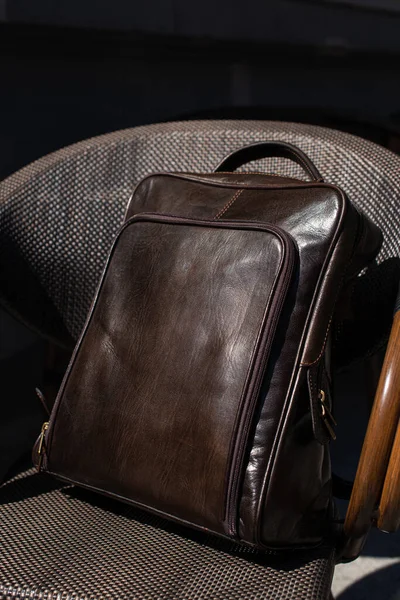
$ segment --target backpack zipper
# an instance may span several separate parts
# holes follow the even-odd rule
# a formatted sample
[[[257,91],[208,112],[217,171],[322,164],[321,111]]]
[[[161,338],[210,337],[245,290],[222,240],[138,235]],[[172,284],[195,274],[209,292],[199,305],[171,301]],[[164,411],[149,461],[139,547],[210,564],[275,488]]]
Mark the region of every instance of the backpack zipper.
[[[270,309],[272,316],[271,320],[265,324],[262,343],[263,348],[259,351],[256,364],[253,369],[254,376],[253,383],[248,385],[253,387],[249,398],[244,404],[242,411],[244,415],[244,421],[240,427],[239,440],[235,454],[233,472],[230,478],[227,514],[227,522],[230,535],[237,537],[237,518],[239,491],[244,456],[253,420],[253,416],[266,369],[276,330],[293,272],[295,261],[295,252],[293,240],[288,236],[283,236],[282,230],[278,229],[279,233],[288,242],[286,246],[287,254],[286,264],[280,278],[279,288],[275,290],[274,300]]]

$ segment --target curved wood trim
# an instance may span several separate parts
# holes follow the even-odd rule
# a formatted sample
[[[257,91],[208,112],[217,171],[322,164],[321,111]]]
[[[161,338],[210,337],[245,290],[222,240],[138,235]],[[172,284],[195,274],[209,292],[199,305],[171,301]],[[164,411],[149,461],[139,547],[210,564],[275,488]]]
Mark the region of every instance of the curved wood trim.
[[[381,498],[377,526],[384,531],[389,532],[396,532],[400,527],[400,424],[399,424],[394,442]]]
[[[357,472],[344,526],[344,532],[349,541],[348,548],[356,548],[361,549],[363,541],[375,517],[375,512],[379,504],[380,499],[391,452],[400,416],[400,311],[395,314],[391,333],[379,382],[362,450]]]

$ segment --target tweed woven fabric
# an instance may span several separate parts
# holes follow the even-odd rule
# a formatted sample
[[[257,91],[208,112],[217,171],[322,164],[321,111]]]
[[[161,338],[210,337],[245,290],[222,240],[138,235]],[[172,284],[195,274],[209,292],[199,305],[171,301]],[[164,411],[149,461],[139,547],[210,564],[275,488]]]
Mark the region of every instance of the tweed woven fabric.
[[[282,557],[263,553],[181,527],[109,499],[71,487],[66,487],[47,476],[28,470],[0,487],[0,597],[4,599],[57,600],[85,600],[94,599],[141,600],[325,600],[329,597],[334,561],[332,548],[320,548],[312,553]]]
[[[279,122],[243,121],[191,121],[138,127],[94,138],[71,146],[40,159],[0,183],[0,294],[2,302],[20,318],[43,333],[65,343],[73,343],[80,333],[113,238],[122,222],[126,205],[136,183],[149,172],[164,171],[211,171],[228,152],[252,142],[271,139],[288,141],[298,146],[309,155],[327,181],[343,188],[352,200],[383,229],[385,240],[380,259],[399,255],[400,157],[378,145],[348,134],[320,127]],[[273,172],[304,178],[301,168],[286,159],[270,159],[247,165],[247,170]]]

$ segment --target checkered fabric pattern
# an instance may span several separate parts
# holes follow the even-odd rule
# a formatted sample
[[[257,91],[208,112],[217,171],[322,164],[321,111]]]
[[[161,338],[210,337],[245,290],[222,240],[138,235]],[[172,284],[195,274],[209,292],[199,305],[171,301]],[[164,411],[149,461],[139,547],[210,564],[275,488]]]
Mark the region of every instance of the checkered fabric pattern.
[[[319,548],[312,552],[280,556],[258,552],[212,536],[186,529],[117,502],[76,488],[63,486],[47,476],[36,474],[30,469],[0,487],[0,598],[40,600],[212,600],[328,600],[334,564],[332,547]]]

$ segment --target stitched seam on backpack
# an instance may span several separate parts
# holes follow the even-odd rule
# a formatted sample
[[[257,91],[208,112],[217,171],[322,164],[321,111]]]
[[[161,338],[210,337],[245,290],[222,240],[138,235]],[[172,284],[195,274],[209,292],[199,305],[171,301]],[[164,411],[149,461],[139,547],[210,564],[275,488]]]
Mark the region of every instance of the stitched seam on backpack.
[[[334,313],[334,311],[331,315],[327,328],[325,336],[323,343],[322,348],[319,355],[314,361],[306,363],[301,362],[299,366],[306,367],[312,366],[315,364],[320,360],[325,350],[326,342],[330,331],[330,327],[333,319]]]
[[[214,174],[218,175],[222,174],[223,175],[258,175],[270,177],[275,177],[283,179],[289,179],[297,182],[304,183],[312,183],[318,180],[313,180],[309,181],[292,177],[287,175],[283,175],[276,173],[263,172],[255,171],[216,171],[211,173],[207,172],[203,172],[189,173],[182,172],[182,174],[197,175],[214,175]]]
[[[233,204],[243,191],[243,189],[239,189],[234,195],[232,199],[226,204],[214,218],[214,220],[216,220],[220,218]]]

